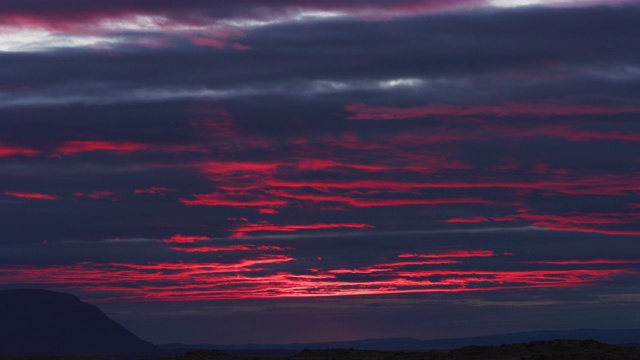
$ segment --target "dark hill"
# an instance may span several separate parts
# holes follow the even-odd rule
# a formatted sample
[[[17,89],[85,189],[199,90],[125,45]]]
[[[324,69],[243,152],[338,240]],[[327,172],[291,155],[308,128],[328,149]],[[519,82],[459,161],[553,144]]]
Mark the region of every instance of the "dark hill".
[[[152,344],[142,340],[126,329],[106,316],[103,312],[94,306],[81,301],[73,295],[42,290],[27,289],[29,290],[10,290],[0,291],[0,356],[72,355],[93,355],[123,357],[140,357],[161,355],[161,351]]]

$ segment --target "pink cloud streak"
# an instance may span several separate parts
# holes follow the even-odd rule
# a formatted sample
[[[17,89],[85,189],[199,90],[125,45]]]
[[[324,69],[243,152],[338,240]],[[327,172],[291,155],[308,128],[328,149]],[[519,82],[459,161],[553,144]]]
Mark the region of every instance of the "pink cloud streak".
[[[47,201],[60,200],[61,198],[60,196],[42,193],[30,192],[5,191],[7,192],[3,193],[8,196],[25,199],[38,200],[43,200]]]

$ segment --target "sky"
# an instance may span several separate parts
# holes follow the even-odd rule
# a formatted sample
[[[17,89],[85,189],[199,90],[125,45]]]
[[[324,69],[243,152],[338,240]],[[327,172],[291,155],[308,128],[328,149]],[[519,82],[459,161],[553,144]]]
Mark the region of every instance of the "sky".
[[[155,343],[292,343],[398,337],[429,339],[524,331],[587,328],[640,328],[640,19],[640,2],[617,0],[447,0],[383,0],[90,1],[0,0],[0,289],[39,288],[69,292],[96,306],[141,337]]]

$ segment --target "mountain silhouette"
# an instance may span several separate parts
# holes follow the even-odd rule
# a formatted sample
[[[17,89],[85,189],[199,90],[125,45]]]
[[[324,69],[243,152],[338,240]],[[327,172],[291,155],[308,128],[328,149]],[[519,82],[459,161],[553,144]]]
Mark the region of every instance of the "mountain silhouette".
[[[80,300],[73,295],[43,290],[27,289],[23,290],[0,290],[0,356],[76,355],[92,355],[122,357],[134,357],[157,356],[162,351],[150,343],[144,341],[108,317],[96,307]]]
[[[398,351],[417,350],[421,351],[436,350],[448,350],[461,348],[467,346],[497,346],[505,344],[516,344],[537,341],[549,341],[558,339],[577,340],[593,339],[603,343],[622,345],[640,345],[640,329],[579,329],[575,330],[535,331],[462,338],[446,338],[430,340],[422,340],[411,338],[388,338],[330,342],[281,344],[246,344],[226,345],[204,344],[162,344],[158,346],[167,349],[215,349],[237,353],[247,350],[255,351],[260,350],[295,350],[312,349],[316,350],[323,349],[346,349],[350,348],[359,350]]]

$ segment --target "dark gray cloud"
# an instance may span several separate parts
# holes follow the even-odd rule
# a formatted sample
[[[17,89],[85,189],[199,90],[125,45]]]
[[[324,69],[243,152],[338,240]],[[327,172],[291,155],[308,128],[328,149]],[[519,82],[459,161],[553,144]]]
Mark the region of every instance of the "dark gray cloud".
[[[39,54],[9,54],[2,57],[5,81],[14,85],[32,87],[34,91],[3,94],[3,106],[90,104],[198,99],[234,99],[246,97],[324,95],[351,93],[363,93],[409,89],[418,97],[429,96],[431,101],[461,102],[485,100],[499,90],[502,96],[515,99],[533,99],[561,96],[577,101],[604,100],[619,92],[618,100],[630,101],[628,93],[637,86],[637,66],[640,50],[634,37],[640,14],[635,8],[595,8],[560,10],[514,10],[476,14],[436,15],[391,22],[328,21],[304,25],[280,25],[254,31],[245,38],[251,51],[215,50],[194,47],[188,44],[178,48],[115,51],[113,55],[72,51],[61,51],[48,55],[44,64]],[[400,84],[391,89],[389,82],[399,79],[422,80],[410,86]],[[602,23],[608,24],[605,31],[598,27]],[[400,90],[399,98],[408,95]],[[611,91],[600,91],[604,85]]]

